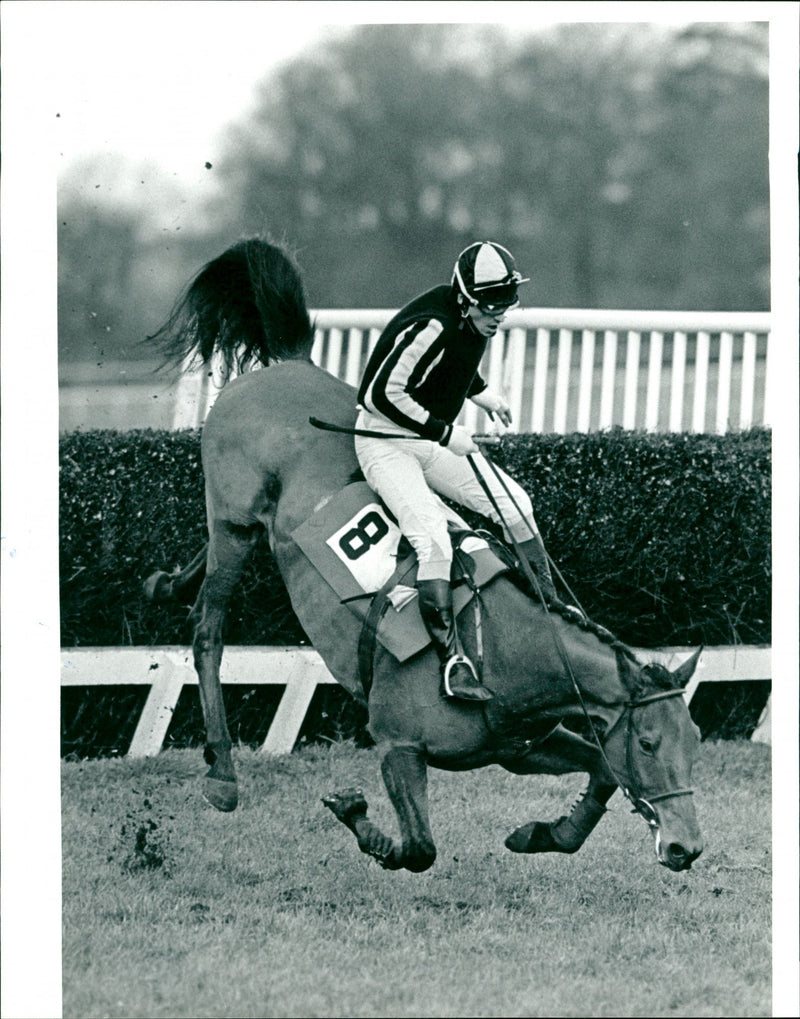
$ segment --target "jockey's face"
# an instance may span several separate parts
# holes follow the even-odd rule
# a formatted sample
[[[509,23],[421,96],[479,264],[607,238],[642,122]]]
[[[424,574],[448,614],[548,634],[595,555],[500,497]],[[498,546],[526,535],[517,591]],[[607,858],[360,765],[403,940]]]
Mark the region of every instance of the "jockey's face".
[[[493,336],[504,319],[507,311],[511,309],[505,308],[496,309],[490,312],[475,305],[470,305],[467,312],[467,315],[476,331],[483,336],[488,337]]]

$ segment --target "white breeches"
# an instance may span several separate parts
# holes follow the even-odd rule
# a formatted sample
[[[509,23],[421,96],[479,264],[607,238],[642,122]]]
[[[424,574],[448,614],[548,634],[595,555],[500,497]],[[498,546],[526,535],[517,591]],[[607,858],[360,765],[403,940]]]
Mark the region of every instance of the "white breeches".
[[[418,580],[450,579],[452,552],[447,526],[448,518],[465,528],[465,523],[437,494],[484,515],[502,526],[507,536],[521,542],[538,533],[529,497],[515,481],[501,472],[504,482],[514,499],[509,498],[483,456],[475,453],[472,457],[499,507],[502,518],[493,507],[467,460],[433,441],[404,438],[400,432],[397,439],[372,439],[356,435],[355,450],[366,481],[383,500],[417,554],[419,564]],[[361,411],[356,427],[386,432],[395,430],[395,425]]]

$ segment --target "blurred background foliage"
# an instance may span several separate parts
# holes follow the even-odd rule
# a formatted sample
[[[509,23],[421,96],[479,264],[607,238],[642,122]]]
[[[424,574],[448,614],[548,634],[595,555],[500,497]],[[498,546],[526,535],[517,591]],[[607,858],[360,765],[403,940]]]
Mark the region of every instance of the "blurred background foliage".
[[[499,25],[360,25],[323,48],[305,51],[262,80],[254,110],[228,129],[223,155],[213,165],[218,187],[203,216],[173,229],[156,228],[145,198],[110,205],[93,192],[91,162],[62,177],[59,199],[59,352],[62,362],[153,359],[144,339],[160,325],[185,282],[203,263],[243,235],[266,232],[295,249],[311,307],[396,307],[422,289],[448,279],[456,253],[477,237],[491,237],[509,245],[532,282],[525,295],[528,305],[706,310],[768,310],[769,304],[767,23],[726,23],[678,25],[577,23],[515,38]],[[117,170],[133,186],[146,171],[122,163]]]

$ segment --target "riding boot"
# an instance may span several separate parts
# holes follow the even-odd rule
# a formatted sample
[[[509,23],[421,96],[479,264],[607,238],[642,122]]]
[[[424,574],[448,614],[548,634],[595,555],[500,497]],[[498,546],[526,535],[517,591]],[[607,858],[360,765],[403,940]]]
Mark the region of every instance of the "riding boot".
[[[556,599],[556,592],[545,549],[541,537],[537,535],[521,543],[520,548],[536,576],[541,587],[543,597],[548,604]]]
[[[487,701],[493,698],[493,693],[480,682],[471,660],[458,652],[452,594],[449,581],[440,579],[417,581],[420,613],[440,660],[445,692],[451,698],[470,701]]]

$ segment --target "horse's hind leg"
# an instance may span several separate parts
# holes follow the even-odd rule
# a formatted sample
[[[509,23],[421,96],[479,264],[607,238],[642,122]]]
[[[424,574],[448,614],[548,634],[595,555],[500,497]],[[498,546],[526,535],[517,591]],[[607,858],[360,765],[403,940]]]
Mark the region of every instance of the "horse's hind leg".
[[[205,545],[184,569],[172,574],[159,570],[150,575],[143,584],[143,592],[148,601],[160,604],[175,602],[191,605],[195,602],[205,575],[208,550],[208,545]]]
[[[204,781],[204,796],[213,806],[222,811],[234,810],[238,802],[237,782],[231,755],[232,742],[228,729],[220,679],[220,665],[223,651],[222,630],[230,596],[241,575],[244,564],[256,538],[252,529],[234,526],[223,521],[216,521],[209,548],[208,571],[192,614],[194,618],[193,652],[206,731],[205,760],[210,766]]]
[[[534,745],[528,753],[511,761],[503,762],[504,767],[517,774],[563,774],[580,771],[589,772],[590,780],[585,793],[573,806],[569,814],[551,822],[534,821],[518,828],[507,837],[505,844],[510,850],[520,853],[554,852],[573,853],[579,849],[605,813],[605,805],[618,787],[607,770],[597,747],[559,725],[541,744]]]
[[[432,865],[436,857],[429,821],[427,799],[427,767],[420,750],[413,746],[394,746],[385,754],[382,764],[382,772],[385,784],[398,818],[402,841],[400,846],[378,829],[367,817],[367,804],[360,790],[350,789],[324,798],[323,801],[356,836],[360,850],[374,858],[385,868],[394,870],[404,868],[414,872],[424,871]]]

